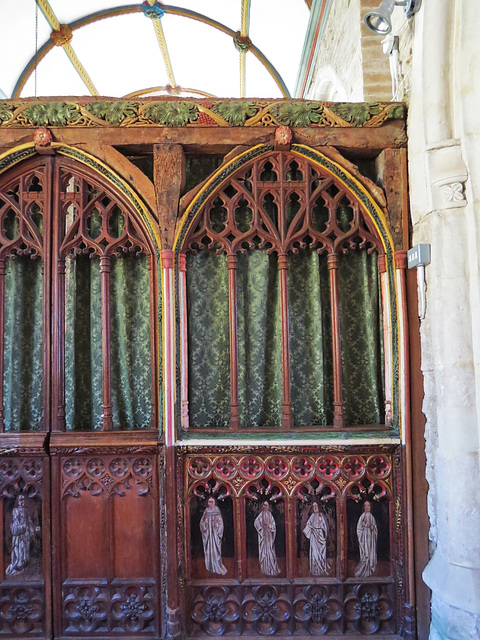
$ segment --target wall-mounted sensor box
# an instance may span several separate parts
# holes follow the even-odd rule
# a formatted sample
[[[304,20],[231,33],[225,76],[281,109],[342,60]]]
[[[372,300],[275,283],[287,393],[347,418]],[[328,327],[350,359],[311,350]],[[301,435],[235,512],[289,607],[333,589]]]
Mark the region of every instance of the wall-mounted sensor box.
[[[419,265],[426,265],[430,264],[431,260],[431,244],[420,244],[413,247],[409,250],[407,252],[408,268],[411,269],[416,267]]]

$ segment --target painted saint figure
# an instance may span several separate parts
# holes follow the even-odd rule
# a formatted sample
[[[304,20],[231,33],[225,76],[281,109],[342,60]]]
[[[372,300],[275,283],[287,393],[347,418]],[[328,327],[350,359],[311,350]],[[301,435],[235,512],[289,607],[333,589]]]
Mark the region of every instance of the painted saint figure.
[[[260,567],[262,574],[274,576],[280,574],[280,569],[276,557],[274,545],[276,534],[276,524],[267,502],[262,502],[261,511],[253,523],[258,534],[259,556]]]
[[[369,501],[365,501],[363,508],[363,512],[358,521],[357,526],[357,535],[360,553],[360,561],[355,572],[355,576],[360,577],[367,577],[373,574],[375,570],[377,562],[377,541],[378,531],[376,521],[371,511],[371,505]]]
[[[211,572],[223,575],[227,574],[227,568],[223,565],[221,555],[221,549],[224,526],[223,519],[220,510],[213,497],[208,497],[207,506],[200,521],[200,528],[202,536],[206,569]]]
[[[16,574],[23,570],[30,562],[30,543],[36,532],[40,531],[40,526],[35,527],[25,505],[25,496],[21,493],[16,500],[15,506],[12,512],[12,521],[10,527],[12,538],[11,563],[6,570],[6,575],[11,576]]]
[[[303,531],[305,535],[310,542],[309,561],[310,572],[314,575],[328,575],[329,571],[327,563],[326,552],[326,546],[328,531],[328,526],[324,514],[320,512],[319,505],[314,501],[312,508],[312,513],[309,518]]]

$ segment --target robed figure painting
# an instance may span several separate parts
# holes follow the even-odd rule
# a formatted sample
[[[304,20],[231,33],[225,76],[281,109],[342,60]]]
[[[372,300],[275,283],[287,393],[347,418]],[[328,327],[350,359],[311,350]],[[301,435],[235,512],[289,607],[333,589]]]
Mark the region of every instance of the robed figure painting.
[[[227,574],[227,568],[222,564],[221,550],[224,527],[223,519],[219,507],[217,506],[214,498],[210,497],[207,503],[207,507],[204,512],[200,521],[200,528],[202,536],[206,569],[211,572],[223,575]]]
[[[10,528],[12,536],[11,562],[6,569],[6,575],[11,576],[16,574],[26,568],[30,561],[30,543],[36,532],[40,531],[40,527],[35,527],[26,507],[24,495],[20,494],[17,498],[12,514],[12,520]]]
[[[371,506],[370,502],[366,501],[363,507],[363,512],[358,521],[357,526],[357,533],[360,555],[360,561],[354,574],[358,577],[369,577],[375,570],[377,562],[377,544],[378,530],[375,518],[371,512]]]
[[[310,542],[309,563],[310,571],[312,575],[327,575],[329,572],[326,555],[326,547],[328,531],[327,523],[324,514],[320,512],[319,505],[314,501],[312,508],[312,513],[309,518],[303,531],[305,535]]]
[[[274,518],[270,510],[267,501],[262,503],[261,510],[253,523],[258,534],[259,558],[261,572],[266,575],[274,576],[280,574],[280,569],[277,560],[274,547],[276,532],[276,526]]]

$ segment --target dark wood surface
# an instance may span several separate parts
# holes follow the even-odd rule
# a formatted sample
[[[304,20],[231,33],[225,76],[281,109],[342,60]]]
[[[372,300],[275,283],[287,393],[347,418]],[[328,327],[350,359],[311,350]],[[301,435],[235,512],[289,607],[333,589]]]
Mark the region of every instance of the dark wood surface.
[[[378,435],[379,443],[362,446],[361,439],[349,443],[349,429],[333,448],[322,444],[322,429],[315,446],[294,447],[274,440],[268,445],[258,436],[243,448],[234,441],[220,449],[211,438],[198,448],[162,446],[163,434],[158,431],[161,335],[157,294],[160,284],[154,244],[132,203],[103,176],[66,158],[42,156],[11,167],[8,175],[14,180],[34,169],[45,181],[45,207],[52,207],[53,215],[43,234],[54,239],[49,249],[41,248],[46,286],[44,324],[44,433],[5,433],[0,436],[0,470],[3,506],[0,530],[6,540],[0,588],[0,624],[3,637],[78,638],[180,638],[238,633],[247,640],[264,635],[305,639],[327,630],[330,638],[354,638],[373,632],[400,639],[405,621],[405,543],[405,499],[404,448],[397,444],[381,444],[389,430],[364,426],[356,431]],[[60,167],[105,188],[129,214],[150,259],[151,282],[152,372],[153,430],[141,432],[110,430],[108,386],[104,388],[104,432],[65,432],[64,383],[64,258],[61,254],[62,236],[61,209],[55,195],[62,191]],[[152,220],[158,220],[163,249],[172,249],[184,176],[185,154],[228,154],[234,147],[273,142],[274,130],[235,128],[138,129],[51,129],[55,142],[80,146],[115,169],[149,206]],[[338,160],[337,150],[353,159],[376,159],[378,183],[383,187],[396,250],[408,247],[404,121],[391,121],[378,128],[293,129],[293,142],[326,148]],[[11,545],[7,536],[15,495],[5,465],[9,460],[36,492],[27,508],[41,515],[41,572],[33,578],[5,578]],[[418,333],[411,337],[414,513],[419,638],[427,627],[428,592],[422,586],[420,571],[426,560],[426,509],[421,410]],[[222,577],[206,571],[198,522],[205,502],[194,494],[202,486],[216,496],[227,486],[225,519],[229,521],[230,549],[223,560],[228,572]],[[328,553],[330,575],[314,578],[309,571],[307,548],[301,528],[304,508],[328,486],[335,495],[320,502],[330,506],[333,536]],[[271,503],[279,533],[279,576],[264,576],[259,569],[251,508],[279,489],[283,493]],[[372,501],[384,541],[375,575],[360,580],[354,574],[358,559],[353,525],[365,500]],[[289,427],[287,288],[283,283],[283,350],[284,428]],[[33,131],[1,128],[0,149],[32,141]],[[235,346],[235,259],[230,252],[230,342]],[[229,608],[224,623],[193,614],[226,601]],[[128,158],[153,157],[153,184]],[[329,479],[320,473],[322,455],[339,461],[338,475]],[[190,462],[200,457],[210,462],[208,474],[197,478],[190,473]],[[313,478],[293,472],[293,459],[313,460]],[[341,371],[337,348],[336,381],[337,427],[341,427]],[[387,459],[389,471],[382,477],[371,473],[374,458]],[[248,457],[258,458],[261,470],[256,478],[248,477]],[[103,315],[103,349],[106,356],[110,339],[108,316]],[[360,475],[354,479],[347,459],[360,461]],[[107,307],[108,265],[104,258],[104,303]],[[379,487],[377,502],[362,482],[367,481]],[[22,622],[25,602],[31,617],[42,611],[37,620]],[[233,470],[221,473],[220,459],[232,461]],[[234,388],[231,397],[233,429],[237,414]],[[373,184],[361,177],[376,199],[380,197]],[[232,381],[236,376],[235,350],[231,359]],[[275,470],[286,460],[287,474]],[[108,354],[103,361],[108,381]],[[306,491],[306,502],[299,499],[301,490]],[[256,613],[263,606],[263,618]],[[0,261],[0,302],[2,282]]]

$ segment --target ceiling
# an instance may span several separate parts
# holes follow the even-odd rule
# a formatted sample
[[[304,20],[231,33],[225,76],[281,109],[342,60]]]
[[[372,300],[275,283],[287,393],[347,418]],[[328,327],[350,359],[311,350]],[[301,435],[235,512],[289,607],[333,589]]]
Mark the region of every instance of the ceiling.
[[[113,0],[0,0],[0,97],[95,95],[116,97],[158,95],[211,95],[219,97],[281,97],[293,94],[309,17],[310,0],[177,0],[173,6],[148,0],[142,4],[127,1],[122,5]],[[55,31],[56,47],[50,36]]]

